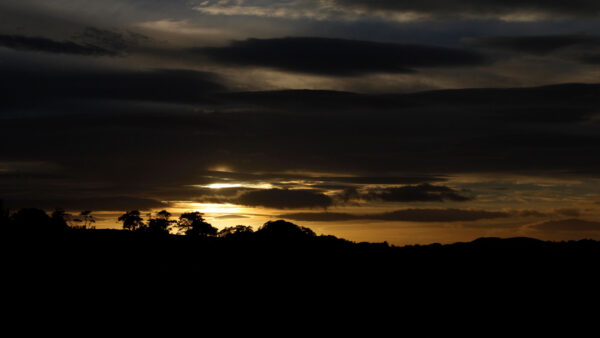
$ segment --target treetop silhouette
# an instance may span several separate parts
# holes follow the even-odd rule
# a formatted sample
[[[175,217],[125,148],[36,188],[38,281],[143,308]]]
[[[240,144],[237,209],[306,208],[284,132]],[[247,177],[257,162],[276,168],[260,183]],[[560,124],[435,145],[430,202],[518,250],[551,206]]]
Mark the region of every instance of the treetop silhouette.
[[[176,225],[179,231],[184,233],[188,236],[202,236],[200,237],[215,236],[219,230],[204,220],[204,214],[196,211],[197,212],[193,212],[185,213],[181,214],[179,220]]]
[[[242,225],[235,225],[237,226],[227,227],[219,231],[218,234],[219,237],[228,238],[246,238],[253,234],[255,232],[254,231],[251,227]]]
[[[299,226],[293,223],[282,220],[277,220],[275,221],[269,221],[259,228],[257,234],[268,237],[272,237],[293,239],[312,238],[317,236],[311,229],[305,227]]]
[[[123,229],[134,231],[146,227],[141,216],[139,210],[133,210],[129,211],[118,217],[118,221],[123,223]]]
[[[156,218],[152,218],[152,213],[149,214],[150,218],[149,219],[147,228],[145,228],[148,232],[157,233],[168,234],[170,229],[171,225],[177,221],[170,220],[171,214],[166,210],[162,210],[156,214]]]
[[[10,214],[9,220],[10,224],[16,228],[25,229],[35,232],[44,233],[54,231],[61,231],[68,228],[67,224],[62,216],[63,216],[60,212],[53,214],[52,218],[47,215],[45,211],[34,208],[23,208],[11,215]]]

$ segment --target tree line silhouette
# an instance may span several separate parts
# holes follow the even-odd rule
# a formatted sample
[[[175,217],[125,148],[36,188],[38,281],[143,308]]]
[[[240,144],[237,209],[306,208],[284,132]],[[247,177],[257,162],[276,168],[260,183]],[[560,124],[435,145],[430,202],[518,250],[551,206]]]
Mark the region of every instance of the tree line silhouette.
[[[172,234],[198,238],[249,238],[258,233],[262,237],[297,238],[317,238],[316,233],[310,229],[283,220],[269,221],[264,224],[256,231],[251,227],[244,225],[230,226],[220,230],[208,223],[203,213],[197,211],[182,213],[178,219],[172,219],[172,214],[165,209],[155,213],[149,212],[145,221],[140,210],[130,210],[119,216],[117,220],[122,223],[122,229],[130,232],[160,235],[167,235]],[[0,225],[4,229],[10,229],[38,233],[58,232],[70,229],[77,230],[95,230],[96,218],[89,209],[76,214],[70,214],[63,209],[57,208],[48,215],[44,210],[33,208],[24,208],[12,213],[3,206],[2,200],[0,200]],[[335,236],[321,236],[331,239]]]
[[[565,275],[597,270],[588,268],[597,265],[597,259],[600,255],[600,242],[589,240],[551,242],[528,238],[484,238],[462,243],[395,246],[384,243],[355,242],[329,235],[318,235],[310,229],[282,220],[268,221],[255,230],[249,226],[237,225],[218,230],[209,223],[201,212],[185,212],[176,219],[166,210],[144,215],[138,210],[127,211],[117,217],[123,229],[94,229],[95,218],[92,212],[87,210],[72,215],[59,208],[49,213],[39,209],[27,208],[12,212],[3,207],[0,200],[0,219],[3,247],[14,275],[39,273],[43,276],[54,276],[58,274],[80,279],[83,273],[95,276],[144,276],[150,278],[165,276],[172,278],[206,280],[207,276],[221,276],[226,280],[234,280],[248,276],[265,276],[266,280],[279,280],[282,275],[295,279],[302,275],[309,281],[325,276],[343,276],[342,280],[380,278],[384,276],[391,281],[403,280],[411,276],[426,276],[419,280],[437,281],[442,276],[462,275],[480,279],[482,271],[492,276],[504,273],[509,275],[536,274],[553,279],[558,273]]]
[[[122,222],[124,230],[157,234],[169,234],[173,231],[177,234],[193,237],[248,238],[255,233],[252,227],[243,225],[230,226],[220,230],[216,228],[206,221],[203,213],[197,211],[184,213],[176,220],[171,219],[172,214],[166,210],[159,211],[154,215],[148,212],[148,222],[144,221],[139,210],[131,210],[119,216],[117,221]],[[306,238],[317,237],[316,233],[310,229],[282,220],[269,221],[262,225],[256,232],[266,237],[297,238]]]
[[[407,245],[402,247],[390,245],[386,242],[379,243],[355,242],[329,235],[318,235],[311,229],[283,220],[268,221],[256,230],[249,226],[243,225],[230,226],[219,230],[206,221],[203,213],[197,211],[182,213],[178,219],[172,219],[172,214],[165,209],[155,213],[148,212],[145,220],[140,210],[131,210],[125,212],[116,219],[122,223],[122,230],[112,229],[95,229],[96,218],[89,209],[72,215],[59,207],[49,214],[43,210],[34,208],[25,208],[12,212],[4,206],[0,198],[0,228],[4,233],[23,234],[25,238],[42,237],[37,234],[67,234],[66,239],[85,233],[99,241],[103,238],[137,238],[143,241],[150,238],[167,242],[185,238],[204,240],[204,244],[209,246],[215,244],[217,239],[242,239],[235,242],[236,250],[243,250],[253,243],[269,246],[274,245],[296,243],[305,248],[324,250],[337,250],[341,248],[376,249],[375,251],[391,249],[395,252],[401,251],[407,254],[420,253],[420,260],[425,255],[438,257],[436,253],[449,252],[460,255],[485,252],[497,258],[507,256],[516,257],[521,254],[538,257],[539,253],[547,253],[556,258],[559,253],[563,258],[573,254],[594,252],[589,257],[593,257],[600,252],[600,242],[587,239],[571,241],[552,242],[523,237],[502,239],[498,238],[480,238],[470,242],[447,244]],[[293,245],[289,248],[299,248]],[[133,236],[122,236],[128,234]]]
[[[118,217],[118,221],[123,223],[123,229],[132,231],[147,232],[161,234],[167,234],[173,229],[180,234],[184,234],[188,236],[214,236],[218,234],[218,229],[214,227],[205,220],[203,213],[199,212],[190,212],[181,214],[178,220],[170,220],[172,214],[166,210],[158,211],[155,217],[152,217],[152,213],[147,214],[149,218],[147,224],[143,219],[139,210],[132,210],[125,213]]]

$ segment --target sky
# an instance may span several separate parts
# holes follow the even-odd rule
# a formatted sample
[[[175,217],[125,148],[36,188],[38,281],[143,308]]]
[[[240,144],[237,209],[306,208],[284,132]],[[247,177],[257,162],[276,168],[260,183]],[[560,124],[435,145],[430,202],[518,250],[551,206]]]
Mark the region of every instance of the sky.
[[[481,237],[532,237],[549,240],[600,239],[600,2],[588,0],[558,1],[527,0],[515,1],[481,0],[438,1],[352,0],[2,0],[0,6],[0,197],[9,208],[37,207],[50,211],[58,207],[71,211],[93,210],[99,228],[121,227],[116,218],[125,211],[139,209],[144,215],[166,209],[176,217],[182,212],[199,211],[217,228],[242,224],[257,227],[269,220],[284,219],[317,231],[356,241],[386,241],[397,245],[469,241]]]

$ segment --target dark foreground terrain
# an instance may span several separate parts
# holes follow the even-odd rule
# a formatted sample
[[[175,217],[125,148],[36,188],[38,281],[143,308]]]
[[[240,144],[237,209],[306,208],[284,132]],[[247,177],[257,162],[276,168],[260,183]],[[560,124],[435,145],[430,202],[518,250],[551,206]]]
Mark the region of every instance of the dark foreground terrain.
[[[122,312],[149,319],[148,315],[157,315],[162,323],[167,312],[177,317],[193,314],[186,309],[201,310],[224,320],[232,316],[273,316],[303,328],[301,316],[307,315],[350,330],[356,325],[362,325],[371,330],[377,327],[395,328],[399,322],[407,322],[401,312],[423,320],[432,316],[443,318],[451,317],[471,320],[472,316],[487,318],[490,313],[497,313],[495,319],[502,323],[509,318],[529,321],[529,315],[543,313],[569,313],[575,309],[591,315],[582,304],[592,304],[598,292],[598,259],[600,255],[600,243],[592,240],[548,242],[527,238],[483,238],[464,243],[396,247],[383,243],[356,243],[330,236],[318,236],[308,229],[283,221],[275,221],[254,232],[242,232],[221,236],[188,236],[123,230],[65,229],[42,232],[13,228],[7,230],[1,238],[3,260],[2,275],[4,291],[11,307],[24,315],[42,305],[46,315],[67,304],[79,316],[86,317],[87,312],[77,313],[81,309],[100,311],[98,319]],[[193,317],[189,323],[203,322],[204,318]],[[365,318],[376,318],[375,322],[364,322]],[[130,305],[136,310],[128,313]]]
[[[221,237],[198,237],[117,230],[71,229],[41,233],[12,229],[1,236],[6,267],[18,276],[28,275],[43,279],[70,278],[109,278],[144,277],[173,279],[226,280],[248,280],[265,278],[320,279],[331,278],[348,281],[364,280],[386,283],[422,282],[449,283],[460,280],[467,280],[471,283],[484,279],[521,278],[536,276],[553,280],[585,277],[595,275],[600,257],[600,242],[589,240],[561,242],[549,242],[528,238],[482,238],[466,243],[421,245],[397,247],[382,243],[356,243],[330,236],[319,236],[309,233],[289,231],[257,232]],[[294,225],[281,221],[283,225]]]

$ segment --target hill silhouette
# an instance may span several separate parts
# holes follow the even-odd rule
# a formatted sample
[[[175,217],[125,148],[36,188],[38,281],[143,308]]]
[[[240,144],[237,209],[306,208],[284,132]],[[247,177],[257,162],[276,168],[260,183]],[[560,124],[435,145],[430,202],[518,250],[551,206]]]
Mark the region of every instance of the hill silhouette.
[[[138,230],[96,229],[79,226],[71,227],[60,221],[62,213],[55,212],[52,217],[37,209],[24,209],[9,215],[4,213],[2,218],[3,246],[8,263],[6,269],[13,275],[32,275],[42,279],[51,276],[65,278],[120,278],[133,277],[201,280],[209,277],[223,282],[254,276],[262,280],[289,278],[306,280],[334,278],[338,282],[346,280],[384,283],[389,286],[393,281],[418,285],[436,283],[442,281],[481,279],[496,282],[516,277],[561,278],[591,275],[600,251],[600,242],[590,240],[550,242],[527,238],[482,238],[466,243],[395,246],[384,243],[358,243],[328,235],[317,235],[312,230],[283,220],[269,221],[256,231],[243,225],[227,228],[217,232],[199,215],[187,215],[179,221],[186,226],[180,234],[170,234],[163,229],[176,222],[169,219],[170,214],[161,212],[153,220],[162,220],[162,226],[148,228],[137,218]],[[189,231],[190,219],[200,224],[205,234]],[[124,223],[125,228],[131,229],[130,223]]]

